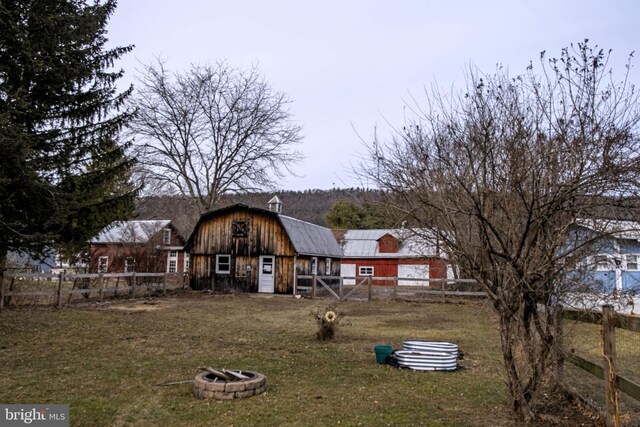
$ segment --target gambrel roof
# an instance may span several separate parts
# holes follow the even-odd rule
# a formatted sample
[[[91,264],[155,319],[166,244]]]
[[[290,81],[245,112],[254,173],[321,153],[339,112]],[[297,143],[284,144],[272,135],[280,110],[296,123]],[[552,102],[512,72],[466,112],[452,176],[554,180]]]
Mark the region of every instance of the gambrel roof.
[[[229,211],[239,209],[263,215],[276,217],[284,229],[296,253],[302,255],[338,258],[342,257],[342,251],[330,229],[314,224],[280,214],[267,210],[248,206],[243,204],[236,204],[203,214],[200,218],[186,244],[184,249],[189,250],[198,231],[203,222]]]

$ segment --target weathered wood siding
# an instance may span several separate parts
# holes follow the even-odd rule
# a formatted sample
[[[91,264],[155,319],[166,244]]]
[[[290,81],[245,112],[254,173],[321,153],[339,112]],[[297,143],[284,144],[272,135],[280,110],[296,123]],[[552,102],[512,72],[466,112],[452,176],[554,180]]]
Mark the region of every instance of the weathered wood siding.
[[[312,266],[312,257],[308,256],[298,256],[296,264],[296,269],[297,275],[313,275]],[[330,264],[331,262],[330,268],[331,272],[328,276],[333,276],[340,277],[340,258],[331,258]],[[326,276],[326,257],[318,257],[318,261],[317,276]]]
[[[258,292],[259,259],[260,255],[274,255],[276,259],[274,286],[276,293],[289,293],[293,291],[293,271],[294,249],[284,229],[276,217],[271,215],[240,208],[225,211],[201,221],[195,232],[191,249],[191,286],[195,289],[210,289],[222,292],[236,291],[241,292]],[[217,254],[231,255],[231,274],[216,274],[215,269]],[[234,222],[246,222],[248,235],[239,237],[233,235],[232,229]]]

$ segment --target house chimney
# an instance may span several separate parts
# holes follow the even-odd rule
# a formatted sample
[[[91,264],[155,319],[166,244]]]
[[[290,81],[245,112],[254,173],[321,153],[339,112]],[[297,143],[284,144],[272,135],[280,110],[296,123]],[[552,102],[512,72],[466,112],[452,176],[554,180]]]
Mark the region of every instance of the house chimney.
[[[277,197],[279,196],[274,196],[268,203],[268,207],[269,211],[274,212],[278,214],[282,214],[282,201]]]

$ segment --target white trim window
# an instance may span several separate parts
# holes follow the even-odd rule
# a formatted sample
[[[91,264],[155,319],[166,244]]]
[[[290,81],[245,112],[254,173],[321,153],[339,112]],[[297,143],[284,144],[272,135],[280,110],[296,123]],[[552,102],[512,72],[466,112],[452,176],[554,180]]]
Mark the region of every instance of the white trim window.
[[[217,254],[216,257],[216,264],[215,268],[216,274],[231,274],[231,255],[225,254]]]
[[[98,265],[97,269],[98,273],[107,273],[108,269],[108,256],[100,256],[98,259]]]
[[[360,266],[358,269],[358,276],[373,276],[374,274],[374,267],[372,266]]]
[[[171,229],[169,228],[164,228],[163,231],[163,244],[166,245],[170,245],[171,243]]]
[[[168,252],[167,271],[169,273],[177,273],[178,252],[173,250]]]
[[[626,270],[637,271],[635,270],[640,270],[639,265],[638,258],[638,254],[626,254],[625,257],[626,266]]]
[[[593,257],[593,268],[597,271],[608,271],[612,270],[612,265],[610,260],[610,256],[606,254],[598,254]]]
[[[330,276],[331,274],[331,262],[332,262],[331,258],[327,257],[325,260],[325,274],[326,276]]]
[[[313,275],[317,275],[318,273],[318,258],[316,257],[312,257],[311,260],[311,274]]]
[[[128,257],[125,259],[124,266],[124,273],[131,273],[135,272],[135,261],[133,257]]]

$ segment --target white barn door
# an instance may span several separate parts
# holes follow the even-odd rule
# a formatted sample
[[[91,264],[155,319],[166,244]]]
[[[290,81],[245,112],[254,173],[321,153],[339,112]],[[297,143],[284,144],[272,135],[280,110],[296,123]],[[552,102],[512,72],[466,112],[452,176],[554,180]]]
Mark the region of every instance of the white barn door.
[[[425,281],[421,281],[413,280],[411,279],[429,279],[429,265],[400,264],[398,267],[398,275],[399,279],[398,284],[402,286],[428,286],[429,282]]]
[[[341,264],[340,271],[340,276],[343,277],[355,277],[356,275],[356,264]],[[357,279],[354,278],[350,279],[344,279],[343,284],[346,285],[354,285],[356,284],[356,280]]]
[[[264,255],[259,257],[259,279],[258,292],[265,293],[274,293],[274,286],[275,264],[275,257],[271,255]]]

